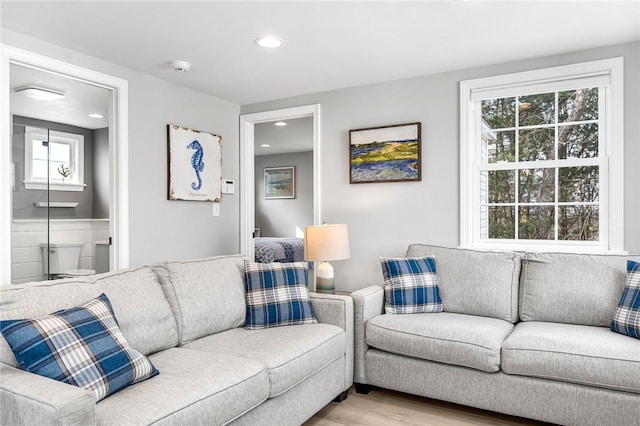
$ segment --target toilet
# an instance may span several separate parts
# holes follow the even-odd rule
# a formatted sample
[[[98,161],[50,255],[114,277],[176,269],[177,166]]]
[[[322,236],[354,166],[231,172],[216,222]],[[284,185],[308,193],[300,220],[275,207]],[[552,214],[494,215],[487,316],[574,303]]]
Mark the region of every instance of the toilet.
[[[87,269],[78,269],[80,257],[80,253],[84,243],[80,242],[73,242],[69,243],[59,243],[41,244],[44,258],[44,270],[51,276],[66,278],[70,278],[95,274],[95,270]]]

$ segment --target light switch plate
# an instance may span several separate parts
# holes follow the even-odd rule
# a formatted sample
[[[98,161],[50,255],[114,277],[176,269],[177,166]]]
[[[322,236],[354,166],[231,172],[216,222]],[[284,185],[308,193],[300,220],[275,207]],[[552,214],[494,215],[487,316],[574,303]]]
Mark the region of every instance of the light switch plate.
[[[212,215],[215,217],[220,216],[220,203],[218,202],[213,202],[212,205]]]

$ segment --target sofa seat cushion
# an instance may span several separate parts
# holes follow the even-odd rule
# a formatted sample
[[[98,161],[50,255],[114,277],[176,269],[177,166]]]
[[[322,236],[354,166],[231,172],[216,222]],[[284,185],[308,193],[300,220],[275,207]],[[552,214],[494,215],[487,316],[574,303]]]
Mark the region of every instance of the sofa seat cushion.
[[[225,424],[260,404],[267,399],[269,389],[267,372],[261,363],[249,359],[222,355],[212,356],[208,353],[181,348],[173,348],[154,354],[149,357],[162,373],[150,380],[133,385],[103,400],[96,405],[96,425],[185,424]]]
[[[503,346],[502,357],[502,368],[505,373],[510,374],[544,378],[612,389],[640,393],[640,340],[612,332],[609,328],[544,322],[525,322],[517,325],[513,333],[508,337]]]
[[[492,318],[444,312],[404,315],[380,315],[368,321],[366,325],[366,341],[368,345],[384,351],[422,359],[472,368],[488,372],[497,372],[500,368],[500,351],[502,343],[514,328],[513,324],[504,320]]]
[[[219,354],[227,354],[252,359],[260,362],[267,367],[270,380],[270,397],[275,397],[285,392],[346,353],[346,340],[344,330],[332,325],[319,323],[311,325],[298,325],[255,330],[240,328],[229,330],[199,339],[186,345],[185,348],[194,349]]]

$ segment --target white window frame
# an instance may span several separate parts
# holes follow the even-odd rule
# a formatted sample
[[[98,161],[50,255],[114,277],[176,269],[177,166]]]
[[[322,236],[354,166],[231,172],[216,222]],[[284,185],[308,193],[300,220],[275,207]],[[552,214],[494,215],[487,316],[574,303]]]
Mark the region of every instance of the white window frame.
[[[624,178],[623,57],[596,61],[470,80],[460,81],[460,245],[467,248],[527,251],[551,251],[597,253],[624,253]],[[604,87],[604,97],[600,97],[600,102],[604,102],[605,117],[601,117],[600,140],[601,173],[600,200],[600,238],[598,242],[579,241],[521,240],[497,240],[480,238],[480,156],[481,145],[475,136],[481,134],[478,105],[483,96],[504,97],[561,90],[570,82],[598,81],[598,87]]]
[[[83,191],[87,185],[84,182],[84,136],[82,135],[26,126],[25,130],[24,169],[25,173],[23,181],[26,189],[65,191]],[[33,176],[32,163],[33,165],[33,144],[34,140],[47,140],[51,143],[63,143],[70,146],[70,153],[69,166],[73,171],[69,180],[63,179],[56,176],[50,176],[48,183],[46,178]]]

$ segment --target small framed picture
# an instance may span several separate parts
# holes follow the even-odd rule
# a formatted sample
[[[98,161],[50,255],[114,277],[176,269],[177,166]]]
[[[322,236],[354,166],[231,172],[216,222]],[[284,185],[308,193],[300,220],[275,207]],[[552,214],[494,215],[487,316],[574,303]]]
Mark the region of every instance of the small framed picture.
[[[290,166],[286,167],[282,167],[264,168],[264,199],[288,199],[295,198],[295,166]]]
[[[393,182],[416,181],[421,181],[421,122],[350,130],[350,184],[360,183]]]

